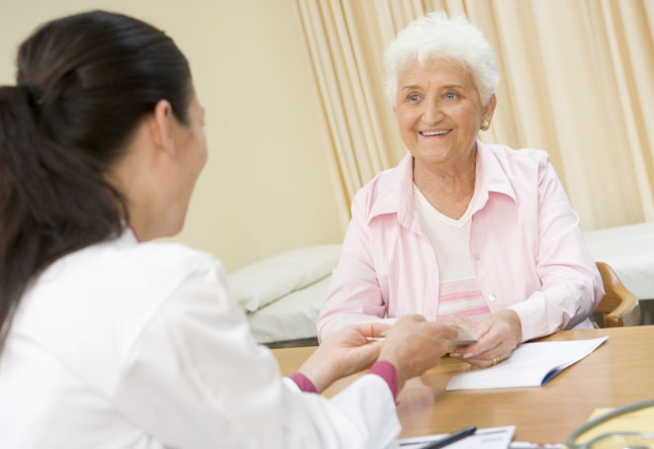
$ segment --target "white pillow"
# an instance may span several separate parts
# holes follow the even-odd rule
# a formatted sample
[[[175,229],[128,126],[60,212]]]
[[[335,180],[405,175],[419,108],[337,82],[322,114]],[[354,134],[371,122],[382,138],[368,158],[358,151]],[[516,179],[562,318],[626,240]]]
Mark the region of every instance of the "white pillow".
[[[258,343],[265,343],[317,337],[317,320],[323,303],[327,296],[331,276],[327,276],[322,279],[306,287],[286,295],[265,307],[261,308],[255,313],[248,313],[247,317],[249,321],[252,334]]]
[[[233,297],[249,312],[255,311],[261,307],[274,301],[287,294],[304,287],[328,275],[337,264],[340,254],[341,245],[321,245],[301,248],[283,253],[279,255],[259,261],[241,268],[230,275],[230,279]]]

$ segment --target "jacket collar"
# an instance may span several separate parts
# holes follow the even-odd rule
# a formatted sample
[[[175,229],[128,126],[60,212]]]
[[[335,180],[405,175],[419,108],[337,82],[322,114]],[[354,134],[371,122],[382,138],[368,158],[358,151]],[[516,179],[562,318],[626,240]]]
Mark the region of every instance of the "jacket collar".
[[[408,152],[386,181],[389,187],[383,195],[376,200],[372,208],[368,220],[368,224],[376,217],[387,214],[397,214],[398,222],[404,227],[419,234],[424,234],[419,216],[416,212],[413,189],[413,171],[414,157]],[[477,139],[476,170],[476,188],[472,201],[474,201],[472,213],[479,211],[485,206],[491,192],[505,195],[517,202],[515,191],[505,171],[497,159],[491,145],[486,145]]]

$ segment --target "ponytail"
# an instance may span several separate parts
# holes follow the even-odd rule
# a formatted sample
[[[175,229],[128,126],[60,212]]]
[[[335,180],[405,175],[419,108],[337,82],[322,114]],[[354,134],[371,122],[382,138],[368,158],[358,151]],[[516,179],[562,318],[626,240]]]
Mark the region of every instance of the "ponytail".
[[[0,322],[0,349],[9,328],[10,319],[30,278],[64,255],[121,232],[122,227],[121,216],[127,214],[124,200],[118,191],[106,182],[92,162],[80,152],[65,151],[47,138],[47,133],[43,128],[35,89],[28,85],[13,87],[0,87]]]

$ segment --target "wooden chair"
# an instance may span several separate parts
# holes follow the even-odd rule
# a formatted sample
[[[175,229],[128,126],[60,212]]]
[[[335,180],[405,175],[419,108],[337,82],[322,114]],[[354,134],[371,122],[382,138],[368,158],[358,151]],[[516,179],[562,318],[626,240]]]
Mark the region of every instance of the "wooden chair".
[[[622,283],[612,268],[604,262],[597,262],[597,266],[600,273],[605,291],[605,295],[595,309],[595,313],[602,315],[605,327],[618,327],[638,325],[640,322],[640,309],[638,300],[635,295],[628,290]]]

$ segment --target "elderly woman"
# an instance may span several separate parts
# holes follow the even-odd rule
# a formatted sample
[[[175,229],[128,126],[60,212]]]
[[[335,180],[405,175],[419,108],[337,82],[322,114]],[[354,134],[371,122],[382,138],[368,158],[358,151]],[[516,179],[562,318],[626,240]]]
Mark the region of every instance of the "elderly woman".
[[[578,220],[545,152],[531,149],[514,150],[504,145],[486,145],[477,140],[478,130],[487,130],[492,122],[499,76],[494,52],[480,31],[463,17],[448,19],[443,13],[433,13],[413,21],[385,51],[386,87],[408,153],[396,168],[382,172],[358,192],[351,207],[353,216],[318,324],[321,339],[348,323],[395,318],[416,312],[431,320],[445,320],[469,330],[479,341],[452,354],[478,367],[489,367],[510,356],[514,348],[522,342],[561,330],[591,328],[588,317],[603,294],[601,279],[583,239]]]

